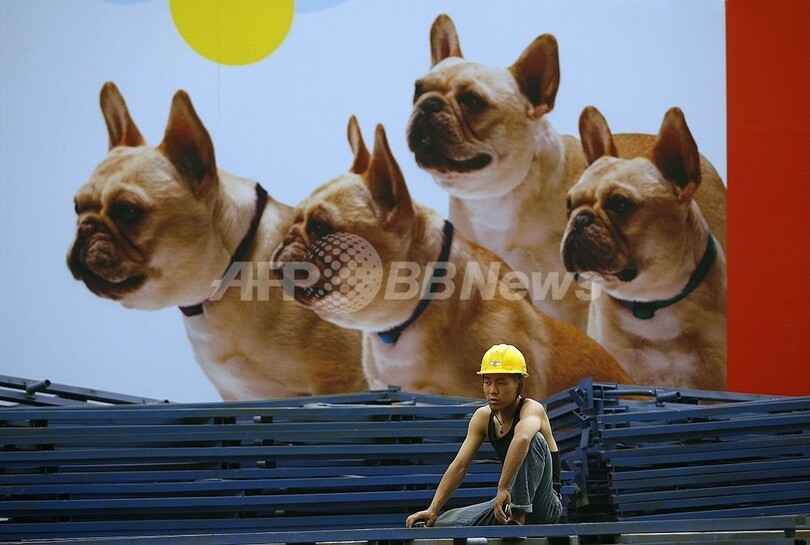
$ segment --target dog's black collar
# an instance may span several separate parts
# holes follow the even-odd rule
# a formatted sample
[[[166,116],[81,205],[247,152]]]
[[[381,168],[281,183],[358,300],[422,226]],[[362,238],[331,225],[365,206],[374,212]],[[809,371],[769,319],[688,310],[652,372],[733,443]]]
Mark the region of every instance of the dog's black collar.
[[[253,216],[248,231],[241,241],[233,254],[227,270],[235,263],[243,261],[250,249],[253,243],[256,234],[265,208],[267,203],[267,192],[258,182],[255,187],[256,197],[256,204]],[[184,315],[190,317],[203,314],[203,306],[206,301],[190,306],[180,306],[179,308]]]
[[[426,295],[421,299],[409,319],[400,325],[386,331],[376,333],[385,344],[395,344],[404,330],[417,320],[421,314],[425,311],[433,297],[432,296],[436,291],[438,285],[433,279],[445,276],[447,272],[446,266],[439,267],[439,265],[446,265],[450,252],[453,240],[454,227],[449,221],[445,221],[443,231],[443,243],[438,260],[432,274],[430,287]]]
[[[643,320],[647,320],[652,318],[657,310],[670,306],[680,301],[686,297],[704,280],[711,268],[717,255],[716,241],[711,233],[709,233],[706,250],[701,260],[685,286],[680,293],[670,299],[658,301],[630,301],[613,298],[620,304],[631,311],[636,318]]]

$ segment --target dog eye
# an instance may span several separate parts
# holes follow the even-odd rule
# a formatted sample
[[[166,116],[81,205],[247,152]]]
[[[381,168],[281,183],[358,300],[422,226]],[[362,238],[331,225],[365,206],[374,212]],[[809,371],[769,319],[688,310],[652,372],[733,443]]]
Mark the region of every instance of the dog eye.
[[[74,197],[74,210],[77,215],[81,215],[94,207],[84,199],[80,200]]]
[[[135,225],[143,216],[144,212],[142,208],[131,204],[121,203],[113,204],[109,216],[116,222],[125,225]]]
[[[416,82],[414,86],[414,93],[413,100],[415,103],[417,99],[422,95],[424,91],[423,86],[421,82]]]
[[[328,224],[322,221],[318,220],[311,219],[308,223],[307,230],[311,237],[315,240],[317,240],[330,234],[331,230]]]
[[[619,195],[613,195],[607,200],[604,208],[608,211],[620,215],[625,215],[632,211],[635,207],[635,205],[629,198]]]
[[[459,103],[463,105],[468,110],[475,113],[483,111],[486,108],[487,104],[483,97],[477,93],[470,91],[468,91],[461,94],[458,98]]]

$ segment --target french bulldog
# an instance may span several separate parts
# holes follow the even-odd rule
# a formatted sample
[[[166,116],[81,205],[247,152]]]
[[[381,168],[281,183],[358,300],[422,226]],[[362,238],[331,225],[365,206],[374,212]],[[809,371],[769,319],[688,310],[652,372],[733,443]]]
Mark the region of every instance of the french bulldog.
[[[272,200],[256,182],[217,169],[212,141],[185,91],[175,93],[163,141],[156,147],[148,146],[132,119],[121,93],[111,81],[101,89],[101,107],[109,133],[109,152],[75,196],[78,232],[68,254],[68,269],[96,295],[117,301],[127,308],[155,309],[176,305],[182,307],[187,333],[200,366],[224,399],[276,398],[366,390],[367,386],[361,366],[362,343],[360,334],[334,326],[285,298],[275,275],[268,274],[267,294],[257,290],[243,298],[243,290],[225,286],[212,298],[215,284],[229,268],[229,263],[253,263],[243,273],[260,279],[257,263],[267,262],[292,221],[292,208]]]
[[[449,219],[464,236],[496,253],[525,278],[533,301],[549,315],[586,331],[589,301],[596,293],[583,292],[582,288],[566,270],[559,253],[559,245],[566,224],[565,195],[586,167],[580,144],[575,137],[557,134],[546,114],[553,110],[560,79],[557,41],[551,34],[544,34],[535,39],[509,68],[498,68],[463,60],[455,25],[447,15],[440,15],[433,23],[430,34],[432,69],[415,83],[414,103],[407,130],[408,144],[419,166],[431,174],[437,184],[450,194]],[[725,190],[721,180],[707,180],[703,196],[713,204],[704,211],[721,245],[725,245]],[[654,135],[616,135],[615,140],[621,156],[642,155],[654,139]]]
[[[709,227],[695,198],[708,178],[718,176],[709,163],[702,159],[681,110],[673,107],[666,113],[655,142],[646,156],[620,160],[608,124],[598,110],[588,106],[580,117],[581,140],[589,166],[568,193],[569,218],[560,251],[568,270],[583,275],[601,286],[603,294],[592,301],[589,334],[604,345],[638,383],[666,386],[721,390],[726,388],[726,263],[724,251]]]
[[[337,325],[364,332],[364,369],[371,388],[397,384],[405,390],[457,396],[480,397],[480,381],[475,379],[482,355],[493,344],[506,341],[521,348],[530,364],[526,395],[537,398],[568,388],[587,375],[599,380],[627,383],[631,378],[603,348],[581,331],[545,315],[533,305],[507,265],[489,251],[463,238],[437,212],[413,200],[381,126],[376,129],[373,153],[367,150],[355,118],[350,119],[348,133],[355,159],[350,171],[321,186],[297,206],[291,228],[274,255],[274,269],[284,276],[293,264],[307,264],[316,271],[295,283],[296,301]],[[364,241],[374,253],[355,268],[340,265],[355,258],[322,251],[322,240],[333,238]],[[376,290],[369,289],[362,304],[349,311],[339,303],[347,286],[355,286],[376,270]],[[402,288],[403,270],[418,280],[418,289]],[[354,241],[355,252],[372,254]],[[351,298],[341,304],[352,305]]]

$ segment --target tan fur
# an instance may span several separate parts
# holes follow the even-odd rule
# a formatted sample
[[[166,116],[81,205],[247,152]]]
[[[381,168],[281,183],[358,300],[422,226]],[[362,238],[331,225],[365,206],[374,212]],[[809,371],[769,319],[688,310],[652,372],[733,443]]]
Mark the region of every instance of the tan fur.
[[[102,88],[101,101],[110,136],[110,152],[76,194],[78,234],[67,258],[71,272],[99,296],[116,300],[128,308],[155,309],[175,305],[192,305],[207,300],[212,293],[212,283],[223,275],[237,246],[247,231],[256,205],[255,182],[217,169],[210,137],[194,111],[188,96],[180,90],[175,97],[163,142],[155,148],[147,145],[132,120],[119,90],[110,82]],[[361,336],[356,332],[339,329],[289,301],[283,301],[281,287],[270,287],[265,299],[256,290],[244,301],[238,288],[228,288],[220,300],[204,303],[204,314],[183,319],[198,363],[225,399],[273,398],[365,390],[367,386],[361,370]],[[255,263],[270,262],[270,251],[279,243],[292,221],[292,208],[269,198],[258,232],[246,259]],[[121,204],[137,207],[143,217],[133,222],[122,221]]]
[[[582,377],[593,376],[598,380],[627,383],[631,380],[618,363],[597,343],[578,330],[548,317],[533,305],[520,286],[510,286],[511,269],[491,252],[455,233],[449,259],[455,271],[450,292],[433,300],[419,318],[406,329],[395,344],[385,344],[376,333],[404,323],[411,315],[421,294],[404,300],[386,297],[386,281],[371,303],[356,312],[346,313],[331,312],[299,292],[299,302],[317,312],[326,320],[364,332],[364,368],[371,388],[396,384],[409,391],[480,397],[481,384],[474,379],[484,352],[493,344],[507,342],[516,346],[525,354],[530,369],[525,394],[537,399],[575,385]],[[374,150],[368,169],[339,176],[321,187],[299,204],[294,225],[274,256],[279,269],[292,262],[307,260],[306,250],[314,241],[310,231],[313,218],[327,222],[332,232],[347,232],[361,236],[370,242],[381,257],[386,280],[394,262],[417,263],[424,272],[428,264],[437,260],[442,246],[444,221],[437,212],[410,199],[405,182],[388,146],[382,128],[378,126]],[[350,140],[356,156],[365,153],[356,123],[353,119],[350,123]],[[484,278],[471,276],[465,291],[464,280],[468,265],[478,266]],[[496,280],[490,284],[485,280],[490,269]],[[317,260],[309,261],[322,267]]]
[[[666,115],[659,135],[650,140],[644,156],[627,159],[614,157],[616,149],[606,122],[596,108],[586,108],[581,119],[582,140],[590,165],[567,196],[572,210],[561,252],[569,270],[591,275],[604,292],[592,302],[589,333],[615,356],[637,382],[664,386],[712,389],[724,389],[726,372],[726,265],[723,247],[719,244],[717,257],[707,276],[692,293],[674,305],[658,310],[651,319],[641,320],[617,302],[616,298],[633,301],[653,301],[671,299],[683,289],[705,253],[709,230],[700,205],[696,202],[716,177],[716,172],[699,154],[681,111],[674,107]],[[627,212],[617,212],[615,200],[618,195],[633,202]],[[712,228],[716,239],[725,234]],[[635,270],[633,278],[621,276]]]
[[[431,173],[437,183],[450,194],[449,218],[464,236],[492,250],[517,271],[555,278],[561,286],[568,282],[569,287],[561,297],[533,292],[532,299],[545,313],[586,330],[589,300],[576,294],[582,289],[569,277],[557,251],[566,225],[565,196],[585,168],[581,147],[576,138],[558,135],[545,116],[553,108],[560,76],[556,39],[548,34],[538,37],[509,68],[490,67],[463,60],[455,27],[449,17],[440,14],[431,30],[432,69],[417,81],[414,105],[408,128],[409,145],[421,167]],[[725,246],[725,188],[715,173],[707,182],[700,198],[709,202],[704,211],[721,245]],[[620,156],[629,157],[643,155],[654,137],[643,135],[616,135]]]

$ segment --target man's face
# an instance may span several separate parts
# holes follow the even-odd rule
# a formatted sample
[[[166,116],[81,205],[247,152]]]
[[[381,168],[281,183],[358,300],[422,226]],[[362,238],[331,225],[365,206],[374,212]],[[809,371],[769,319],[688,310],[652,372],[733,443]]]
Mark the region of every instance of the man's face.
[[[488,374],[483,376],[483,390],[485,398],[492,410],[500,410],[508,406],[516,400],[518,395],[519,381],[519,376],[512,374]]]

